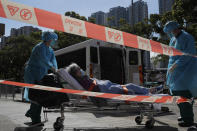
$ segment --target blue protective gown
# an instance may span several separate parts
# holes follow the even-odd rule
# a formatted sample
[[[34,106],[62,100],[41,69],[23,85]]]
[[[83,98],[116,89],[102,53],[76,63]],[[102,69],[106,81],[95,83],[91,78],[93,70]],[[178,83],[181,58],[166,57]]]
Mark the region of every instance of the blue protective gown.
[[[41,80],[44,76],[44,75],[48,74],[48,70],[52,68],[50,67],[55,67],[56,69],[58,68],[57,65],[56,59],[52,48],[47,46],[43,43],[38,43],[32,50],[32,52],[30,57],[27,63],[27,67],[26,65],[25,70],[24,79],[25,83],[29,83],[32,84]],[[29,89],[27,88],[25,88],[24,98],[28,101],[29,101],[28,94]]]
[[[197,73],[197,58],[196,58],[189,56],[171,56],[169,59],[168,70],[172,65],[172,64],[176,63],[177,66],[176,67],[173,72],[169,73],[168,71],[167,76],[167,84],[169,87],[171,92],[174,91],[181,91],[190,90],[192,94],[193,92],[193,96],[197,96]],[[184,31],[182,31],[180,35],[176,38],[177,37],[172,37],[169,45],[185,53],[190,53],[188,54],[196,55],[196,50],[195,46],[194,39],[191,35]],[[191,91],[196,91],[194,92]]]

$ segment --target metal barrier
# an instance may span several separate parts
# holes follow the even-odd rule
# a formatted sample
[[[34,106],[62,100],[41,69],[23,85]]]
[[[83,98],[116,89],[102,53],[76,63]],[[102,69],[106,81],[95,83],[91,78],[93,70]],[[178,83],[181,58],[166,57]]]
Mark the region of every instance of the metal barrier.
[[[23,93],[23,88],[19,88],[18,86],[18,88],[15,86],[8,85],[0,84],[0,100],[2,98],[6,98],[7,99],[12,98],[14,100],[22,100],[23,102],[23,97],[22,99]]]

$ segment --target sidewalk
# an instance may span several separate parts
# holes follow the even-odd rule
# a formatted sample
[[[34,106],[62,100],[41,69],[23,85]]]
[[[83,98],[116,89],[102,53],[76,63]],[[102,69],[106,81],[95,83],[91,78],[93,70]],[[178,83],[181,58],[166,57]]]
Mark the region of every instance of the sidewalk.
[[[116,131],[114,130],[121,131],[129,131],[127,130],[137,131],[148,130],[144,128],[144,125],[136,125],[135,120],[134,120],[137,114],[133,113],[124,112],[122,113],[118,113],[114,111],[111,112],[106,112],[104,113],[100,112],[96,113],[80,112],[65,112],[65,119],[64,124],[65,130],[69,130],[82,131]],[[23,130],[19,130],[15,127],[27,127],[22,123],[30,121],[29,119],[24,116],[25,112],[27,111],[29,107],[29,103],[25,103],[14,101],[10,99],[1,98],[0,101],[0,131],[21,131]],[[151,131],[167,131],[165,130],[172,131],[185,131],[188,129],[186,128],[179,128],[178,130],[177,122],[176,117],[177,119],[177,115],[173,113],[179,112],[177,110],[177,109],[176,105],[171,105],[169,109],[173,111],[174,112],[167,115],[166,115],[155,117],[156,121],[155,126]],[[53,131],[53,124],[56,120],[56,118],[61,115],[58,113],[50,113],[48,114],[49,122],[45,123],[44,129],[45,127],[47,131]],[[41,131],[41,129],[35,129],[34,131]],[[29,129],[28,131],[32,131],[32,130]],[[196,106],[194,110],[196,111]]]

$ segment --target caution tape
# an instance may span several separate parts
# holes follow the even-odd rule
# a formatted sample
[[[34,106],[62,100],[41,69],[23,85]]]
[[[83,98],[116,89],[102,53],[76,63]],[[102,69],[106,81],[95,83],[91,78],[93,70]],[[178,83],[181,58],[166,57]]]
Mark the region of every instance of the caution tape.
[[[40,9],[6,0],[0,0],[0,17],[10,19],[40,26],[68,33],[100,40],[121,45],[140,49],[154,52],[171,56],[182,55],[187,55],[194,56],[192,55],[183,53],[180,51],[172,47],[170,47],[161,43],[138,36],[124,32],[110,28],[94,24],[84,21],[66,16],[51,12]],[[78,95],[89,96],[114,99],[127,101],[144,102],[163,103],[186,102],[189,100],[181,99],[179,97],[165,96],[147,96],[127,95],[115,94],[103,93],[84,91],[79,90],[63,89],[53,87],[45,86],[30,84],[15,82],[0,80],[1,84],[13,85],[15,86],[31,88],[43,90],[74,94]]]
[[[151,96],[133,95],[128,95],[116,94],[106,93],[94,92],[79,90],[68,89],[58,88],[54,87],[46,86],[31,84],[16,82],[10,81],[0,80],[0,84],[10,85],[14,86],[30,88],[35,89],[50,91],[57,92],[72,94],[84,96],[91,96],[101,98],[105,98],[118,100],[125,101],[136,102],[153,103],[162,103],[169,104],[176,103],[191,102],[191,100],[190,99],[186,99],[181,97],[173,96],[154,96],[156,95]]]
[[[40,9],[13,2],[6,0],[0,0],[0,17],[1,17],[14,20],[36,25],[60,31],[77,35],[90,38],[96,39],[104,41],[121,45],[140,49],[154,52],[171,56],[182,55],[187,55],[172,47],[170,47],[161,43],[138,36],[124,32],[110,28],[94,24],[84,21],[66,16],[55,13]]]

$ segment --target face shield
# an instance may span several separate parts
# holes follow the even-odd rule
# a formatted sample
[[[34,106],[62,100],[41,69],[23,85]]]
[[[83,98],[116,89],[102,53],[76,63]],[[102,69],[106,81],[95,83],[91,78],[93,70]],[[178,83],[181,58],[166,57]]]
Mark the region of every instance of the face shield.
[[[174,21],[169,21],[171,22],[167,22],[164,27],[163,31],[167,34],[169,38],[171,38],[175,35],[171,32],[174,30],[179,28],[179,24],[178,23]]]
[[[87,74],[81,69],[80,68],[81,75],[84,76]]]
[[[50,46],[53,48],[58,48],[58,42],[57,44],[58,37],[56,33],[52,32],[43,32],[42,35],[42,39],[45,43],[46,42],[50,41]]]
[[[171,32],[167,33],[167,35],[170,39],[175,36],[172,34],[174,33]]]
[[[56,40],[52,40],[50,43],[50,46],[55,49],[58,49],[59,48],[58,43]]]

